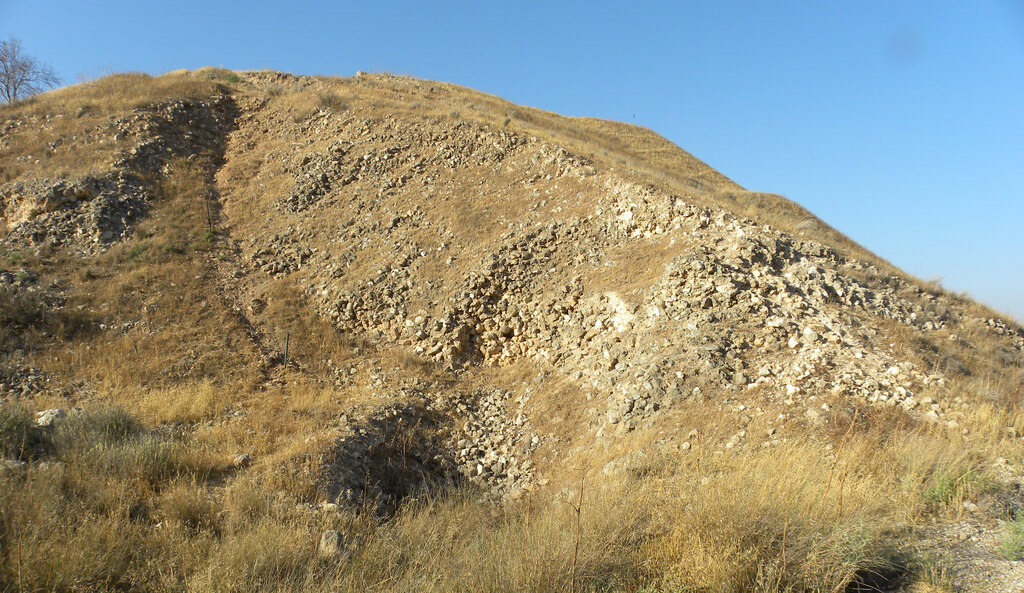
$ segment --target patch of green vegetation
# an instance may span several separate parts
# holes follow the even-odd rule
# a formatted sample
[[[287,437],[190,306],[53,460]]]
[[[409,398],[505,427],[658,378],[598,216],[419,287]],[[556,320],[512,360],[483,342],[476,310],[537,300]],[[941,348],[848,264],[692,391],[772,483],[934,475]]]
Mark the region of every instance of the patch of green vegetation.
[[[200,234],[200,244],[206,248],[212,248],[215,243],[215,234],[213,230],[208,228]]]
[[[2,259],[9,265],[16,265],[22,263],[25,259],[24,254],[16,250],[0,250],[0,259]]]
[[[232,84],[237,83],[241,81],[241,79],[238,75],[232,72],[224,76],[224,81]]]
[[[988,477],[972,469],[967,469],[958,472],[950,471],[938,472],[924,489],[922,495],[926,502],[934,506],[947,506],[953,503],[962,501],[978,495],[993,488],[993,481]]]
[[[999,542],[996,549],[999,554],[1008,560],[1017,561],[1024,560],[1024,516],[1018,516],[1016,519],[1005,524],[1005,532]]]
[[[165,254],[183,254],[185,250],[179,245],[173,242],[168,242],[161,245],[160,250]]]
[[[147,243],[140,243],[129,248],[126,254],[126,259],[131,262],[138,263],[145,261],[149,246]]]

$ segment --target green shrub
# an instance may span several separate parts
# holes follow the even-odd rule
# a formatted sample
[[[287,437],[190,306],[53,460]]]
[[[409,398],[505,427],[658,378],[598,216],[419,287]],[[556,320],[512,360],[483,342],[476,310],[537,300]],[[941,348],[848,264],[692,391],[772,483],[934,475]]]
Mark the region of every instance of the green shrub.
[[[992,488],[993,484],[989,478],[971,469],[966,469],[958,471],[943,471],[937,472],[921,493],[925,501],[934,506],[946,506],[959,503]]]
[[[225,82],[232,83],[232,84],[240,82],[241,78],[235,73],[232,72],[227,74],[224,78]]]
[[[998,553],[1008,560],[1017,561],[1024,560],[1024,517],[1018,516],[1015,520],[1005,524],[1005,532],[1001,538],[997,546]]]
[[[136,263],[140,263],[145,260],[149,245],[144,243],[131,246],[125,255],[127,260]]]
[[[14,250],[8,251],[4,250],[0,250],[0,258],[6,261],[8,265],[16,265],[24,261],[25,257],[21,252]]]

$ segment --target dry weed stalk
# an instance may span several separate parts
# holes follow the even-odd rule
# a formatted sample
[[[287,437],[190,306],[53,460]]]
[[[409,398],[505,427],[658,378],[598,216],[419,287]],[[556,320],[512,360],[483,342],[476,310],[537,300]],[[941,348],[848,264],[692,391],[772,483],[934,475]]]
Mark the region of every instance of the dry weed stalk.
[[[532,484],[527,486],[528,495],[526,516],[525,517],[525,527],[529,528],[531,516],[533,503],[533,499],[534,489]]]
[[[786,571],[787,563],[786,551],[787,541],[790,519],[791,507],[787,505],[783,528],[781,547],[781,566],[779,570],[776,582],[776,589],[780,588],[782,579]]]
[[[573,507],[575,519],[574,552],[573,551],[570,581],[570,593],[575,593],[576,587],[577,568],[579,548],[581,536],[581,517],[584,498],[585,478],[587,471],[583,469],[580,475],[580,486],[578,502]]]
[[[832,464],[829,471],[829,475],[824,493],[825,498],[828,496],[833,478],[834,471],[849,440],[855,427],[859,413],[859,407],[856,409],[850,425],[840,445],[840,447]],[[842,495],[840,492],[840,509],[841,507]]]

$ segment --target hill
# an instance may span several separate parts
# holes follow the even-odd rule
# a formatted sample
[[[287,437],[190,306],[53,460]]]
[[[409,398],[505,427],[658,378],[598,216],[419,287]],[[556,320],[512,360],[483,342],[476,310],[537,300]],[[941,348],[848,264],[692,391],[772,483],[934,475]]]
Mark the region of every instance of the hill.
[[[650,130],[613,122],[558,116],[450,84],[379,74],[340,78],[205,69],[159,76],[123,73],[0,108],[0,337],[0,442],[4,459],[0,573],[5,589],[216,589],[729,591],[946,590],[1019,586],[1024,545],[1020,498],[1024,329],[965,297],[910,277],[781,196],[748,191]]]

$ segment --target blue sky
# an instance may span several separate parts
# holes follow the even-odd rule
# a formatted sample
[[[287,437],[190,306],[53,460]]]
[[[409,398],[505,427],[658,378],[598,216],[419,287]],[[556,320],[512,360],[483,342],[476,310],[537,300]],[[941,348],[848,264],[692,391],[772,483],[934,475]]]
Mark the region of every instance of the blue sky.
[[[67,81],[102,70],[160,72],[211,65],[236,69],[267,68],[306,74],[352,75],[358,70],[380,70],[457,83],[551,111],[633,122],[652,128],[747,188],[786,195],[889,261],[923,279],[941,278],[947,288],[966,291],[997,309],[1024,318],[1024,1],[690,2],[361,2],[188,2],[0,0],[0,36],[17,35],[29,52],[52,64]]]

